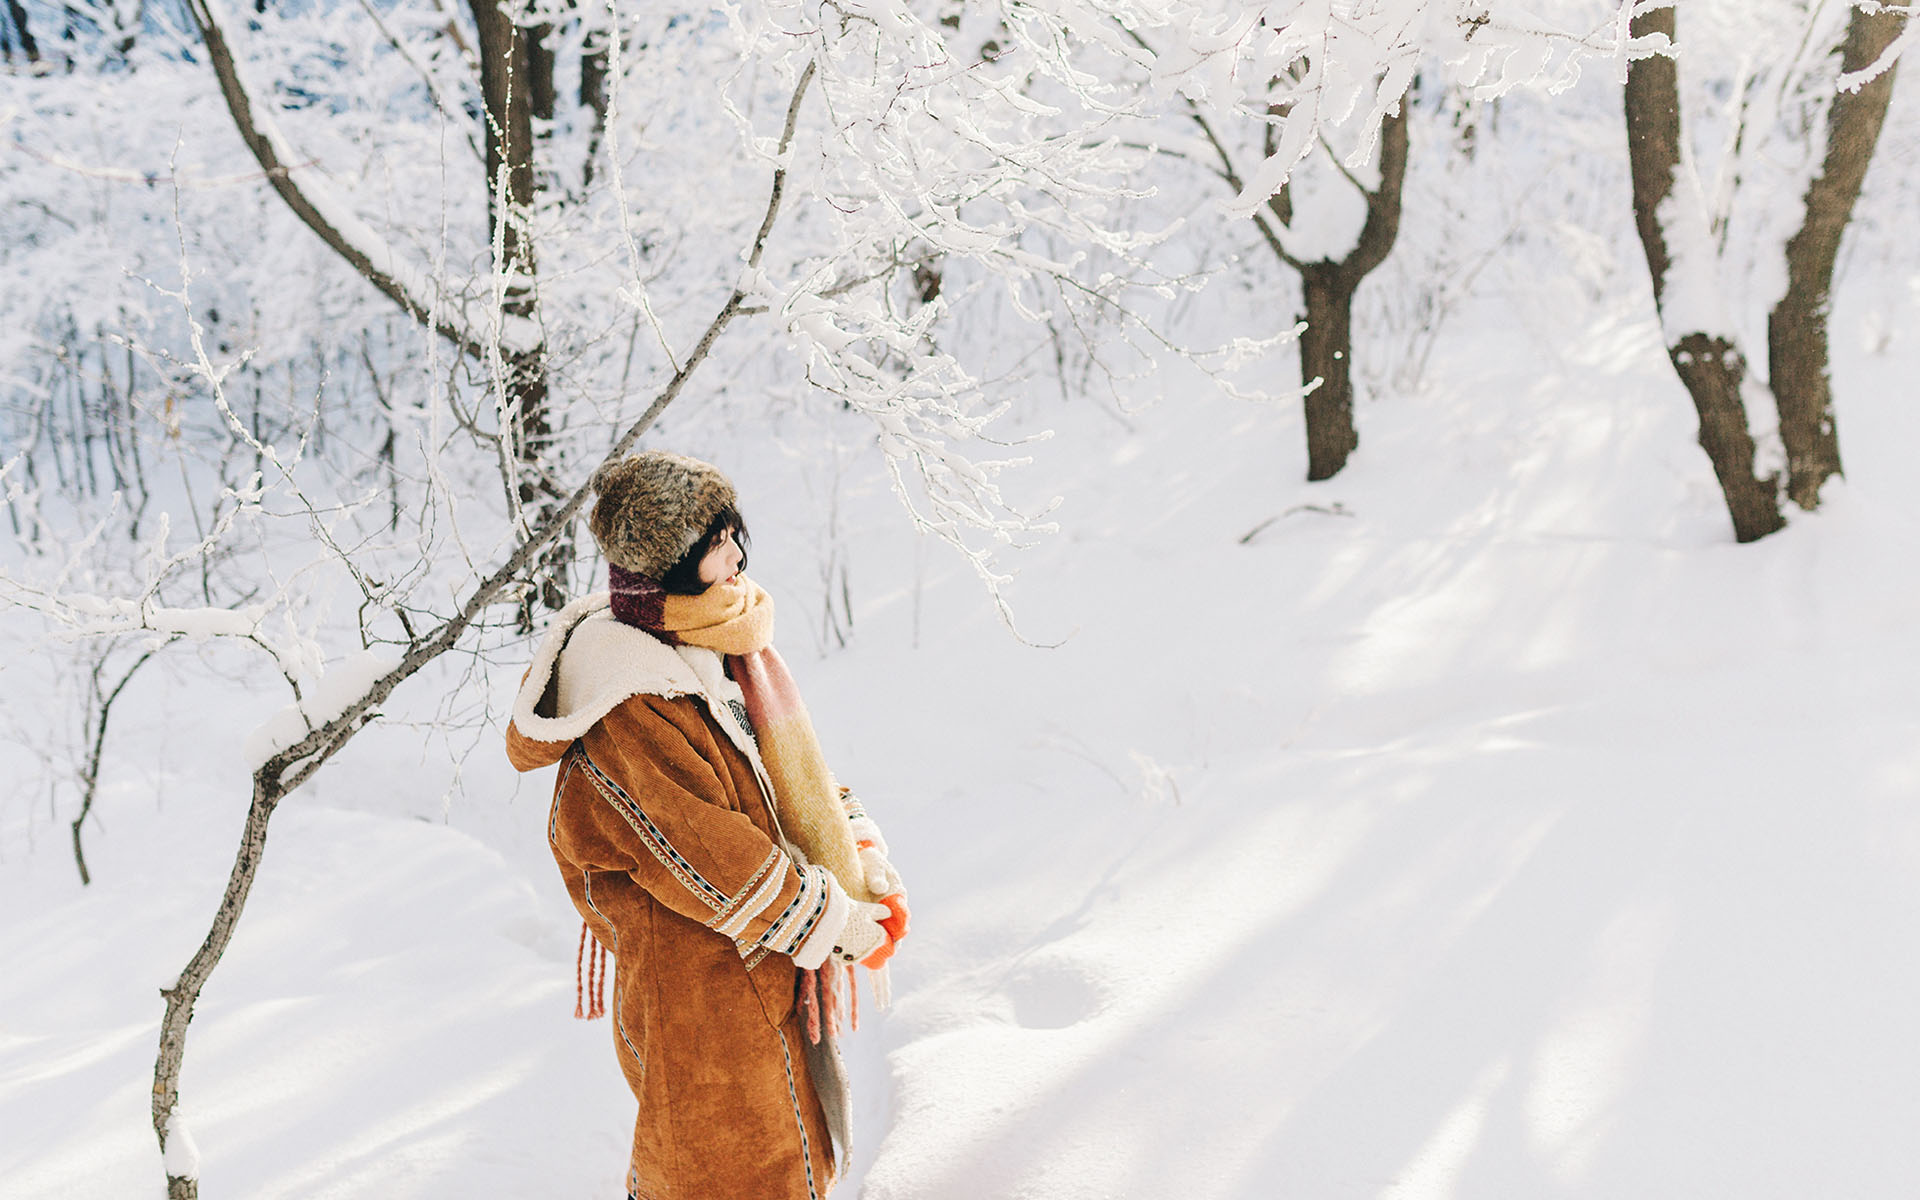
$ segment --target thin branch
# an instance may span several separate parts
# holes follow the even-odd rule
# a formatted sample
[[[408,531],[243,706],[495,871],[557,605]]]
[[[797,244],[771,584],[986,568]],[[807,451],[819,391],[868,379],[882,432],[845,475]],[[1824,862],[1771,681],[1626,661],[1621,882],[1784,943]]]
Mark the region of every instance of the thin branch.
[[[142,666],[163,647],[157,646],[146,651],[134,662],[100,703],[87,763],[82,772],[82,804],[71,825],[74,854],[83,886],[90,885],[90,875],[85,861],[82,840],[82,829],[95,800],[107,729],[114,703]],[[98,670],[104,666],[104,658],[94,671],[94,688],[97,692]]]
[[[1230,153],[1192,97],[1183,95],[1187,105],[1189,118],[1198,126],[1220,160],[1222,169],[1217,173],[1237,194],[1245,191],[1245,183],[1234,164]],[[1286,250],[1276,230],[1257,211],[1250,215],[1270,248],[1283,263],[1297,271],[1305,270],[1305,263],[1295,257]],[[1148,54],[1159,57],[1150,44],[1135,30],[1123,27],[1124,32]]]
[[[1316,135],[1318,141],[1339,173],[1371,203],[1375,198],[1376,194],[1358,179],[1335,151],[1323,132]]]
[[[482,359],[487,344],[463,325],[448,320],[437,312],[437,305],[417,295],[401,277],[405,267],[393,249],[382,244],[362,245],[375,240],[367,229],[355,230],[359,242],[340,227],[346,222],[329,216],[291,177],[293,156],[274,123],[265,113],[256,111],[225,34],[212,9],[215,0],[187,0],[185,5],[200,33],[236,129],[266,173],[269,182],[298,218],[370,283],[414,319],[452,342],[465,354]]]
[[[386,24],[370,0],[359,0],[360,6],[393,48],[418,74],[437,110],[448,120],[461,128],[466,141],[478,161],[485,162],[485,154],[474,139],[469,122],[447,102],[431,73],[412,53],[401,39]]]

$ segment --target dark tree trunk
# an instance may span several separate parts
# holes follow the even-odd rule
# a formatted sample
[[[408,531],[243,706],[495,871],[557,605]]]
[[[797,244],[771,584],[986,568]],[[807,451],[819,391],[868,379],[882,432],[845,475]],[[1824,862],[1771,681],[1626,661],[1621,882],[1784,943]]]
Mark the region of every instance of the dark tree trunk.
[[[1668,345],[1669,357],[1692,399],[1700,420],[1699,442],[1709,456],[1740,543],[1753,541],[1782,527],[1776,478],[1760,479],[1754,475],[1754,448],[1740,387],[1746,372],[1746,360],[1736,345],[1705,332],[1691,331],[1674,336]],[[1676,64],[1672,56],[1655,55],[1630,62],[1625,90],[1625,114],[1636,226],[1647,259],[1657,308],[1664,306],[1668,271],[1673,263],[1657,212],[1671,191],[1680,156],[1681,128]],[[1640,12],[1631,19],[1631,34],[1638,38],[1662,33],[1672,42],[1676,26],[1672,7]]]
[[[582,190],[590,189],[594,178],[595,162],[606,127],[608,107],[608,80],[610,65],[609,35],[590,34],[582,53],[579,99],[580,105],[593,113],[593,119],[582,176]]]
[[[503,305],[507,317],[530,320],[537,316],[536,271],[532,245],[526,234],[525,219],[534,201],[533,135],[528,42],[525,31],[515,25],[498,0],[472,0],[478,34],[482,92],[487,117],[485,135],[490,231],[497,255],[496,269],[507,276]],[[545,359],[538,346],[507,353],[505,387],[515,428],[514,445],[522,464],[538,463],[550,435],[546,409]],[[534,498],[527,480],[522,479],[521,501]]]
[[[1836,94],[1827,115],[1827,147],[1821,170],[1808,187],[1802,226],[1787,244],[1788,288],[1769,316],[1768,328],[1770,383],[1778,405],[1781,435],[1788,454],[1788,496],[1804,510],[1816,509],[1823,482],[1842,471],[1829,375],[1828,327],[1831,285],[1840,243],[1876,147],[1892,93],[1896,64],[1855,92]],[[1871,65],[1904,29],[1906,15],[1894,11],[1853,9],[1841,51],[1841,72],[1857,72]]]
[[[535,199],[532,44],[526,30],[515,24],[501,0],[470,0],[476,22],[482,93],[485,110],[490,232],[497,256],[496,269],[507,277],[502,307],[509,320],[537,322],[536,262],[525,222]],[[514,338],[515,349],[503,353],[501,365],[507,429],[516,460],[517,478],[511,483],[518,503],[533,524],[546,516],[557,493],[545,471],[551,441],[544,345]],[[569,543],[557,543],[540,571],[539,601],[556,610],[565,605],[564,562],[572,556]],[[522,624],[531,629],[531,608],[523,605]]]
[[[528,85],[532,116],[543,121],[552,121],[557,110],[556,57],[550,43],[553,30],[552,25],[542,24],[524,30],[528,51],[529,77]]]
[[[524,304],[531,298],[525,283],[532,278],[530,269],[519,274],[517,269],[530,265],[531,246],[524,244],[522,221],[534,198],[530,47],[526,32],[515,24],[498,0],[472,0],[471,7],[478,28],[480,77],[486,118],[485,140],[491,234],[502,247],[498,269],[518,272],[509,292],[509,303]]]
[[[1695,403],[1700,422],[1698,442],[1713,464],[1739,542],[1751,542],[1786,525],[1779,508],[1777,478],[1757,479],[1754,474],[1755,445],[1750,434],[1740,388],[1748,365],[1738,348],[1724,339],[1697,332],[1682,337],[1669,351],[1670,360]]]
[[[7,0],[7,8],[15,40],[29,63],[38,63],[40,59],[40,51],[30,29],[28,16],[20,0]]]
[[[1340,471],[1359,442],[1354,422],[1350,368],[1353,288],[1336,263],[1307,263],[1301,271],[1306,327],[1299,340],[1302,382],[1320,381],[1303,399],[1308,453],[1308,481],[1327,480]]]
[[[1351,320],[1354,296],[1363,279],[1386,259],[1397,237],[1402,208],[1403,185],[1409,151],[1408,96],[1402,96],[1398,110],[1382,120],[1379,188],[1365,193],[1368,214],[1355,247],[1343,260],[1305,263],[1286,258],[1302,277],[1305,330],[1299,342],[1302,384],[1320,381],[1303,399],[1308,455],[1308,481],[1329,480],[1343,468],[1359,441],[1353,413]],[[1284,189],[1269,202],[1269,211],[1284,224],[1291,220],[1290,194]]]

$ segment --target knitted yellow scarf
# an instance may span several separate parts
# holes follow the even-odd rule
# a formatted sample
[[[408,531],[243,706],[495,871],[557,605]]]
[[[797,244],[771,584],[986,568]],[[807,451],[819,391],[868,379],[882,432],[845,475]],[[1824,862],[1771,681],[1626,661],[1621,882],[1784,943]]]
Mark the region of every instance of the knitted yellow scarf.
[[[808,861],[828,868],[851,898],[871,903],[879,899],[868,890],[839,788],[826,762],[809,715],[790,673],[773,645],[774,605],[766,591],[742,575],[695,596],[665,595],[660,627],[682,643],[707,648],[726,656],[729,673],[742,690],[753,731],[771,783],[782,830]]]

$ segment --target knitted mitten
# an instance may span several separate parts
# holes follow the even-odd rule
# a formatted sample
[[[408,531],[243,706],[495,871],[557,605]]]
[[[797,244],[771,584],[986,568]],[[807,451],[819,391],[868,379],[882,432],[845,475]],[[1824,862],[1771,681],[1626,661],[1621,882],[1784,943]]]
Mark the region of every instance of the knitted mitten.
[[[889,860],[889,848],[877,824],[861,810],[850,809],[855,815],[850,815],[849,830],[854,838],[858,859],[866,885],[876,899],[896,893],[904,894],[905,890],[902,879]],[[843,795],[843,801],[851,798]]]
[[[879,967],[892,955],[894,940],[885,923],[895,918],[890,905],[873,904],[855,900],[851,902],[845,922],[835,939],[833,957],[843,963],[857,963],[873,968]]]

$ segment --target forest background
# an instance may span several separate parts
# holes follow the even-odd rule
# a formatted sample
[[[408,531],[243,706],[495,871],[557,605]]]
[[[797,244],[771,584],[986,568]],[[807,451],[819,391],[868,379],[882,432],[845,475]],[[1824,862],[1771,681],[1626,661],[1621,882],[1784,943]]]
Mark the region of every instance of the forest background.
[[[632,1110],[597,1026],[566,1021],[575,929],[542,846],[545,779],[513,780],[496,748],[507,698],[546,613],[603,569],[571,522],[594,464],[634,444],[698,453],[741,482],[756,557],[833,759],[882,817],[914,888],[918,943],[899,965],[899,1002],[854,1043],[864,1131],[849,1187],[871,1197],[1887,1195],[1912,1179],[1920,981],[1920,726],[1915,378],[1920,120],[1898,77],[1906,10],[1839,3],[810,4],[591,10],[576,5],[8,3],[0,27],[0,475],[8,500],[0,863],[0,1195],[601,1196],[618,1178]]]

